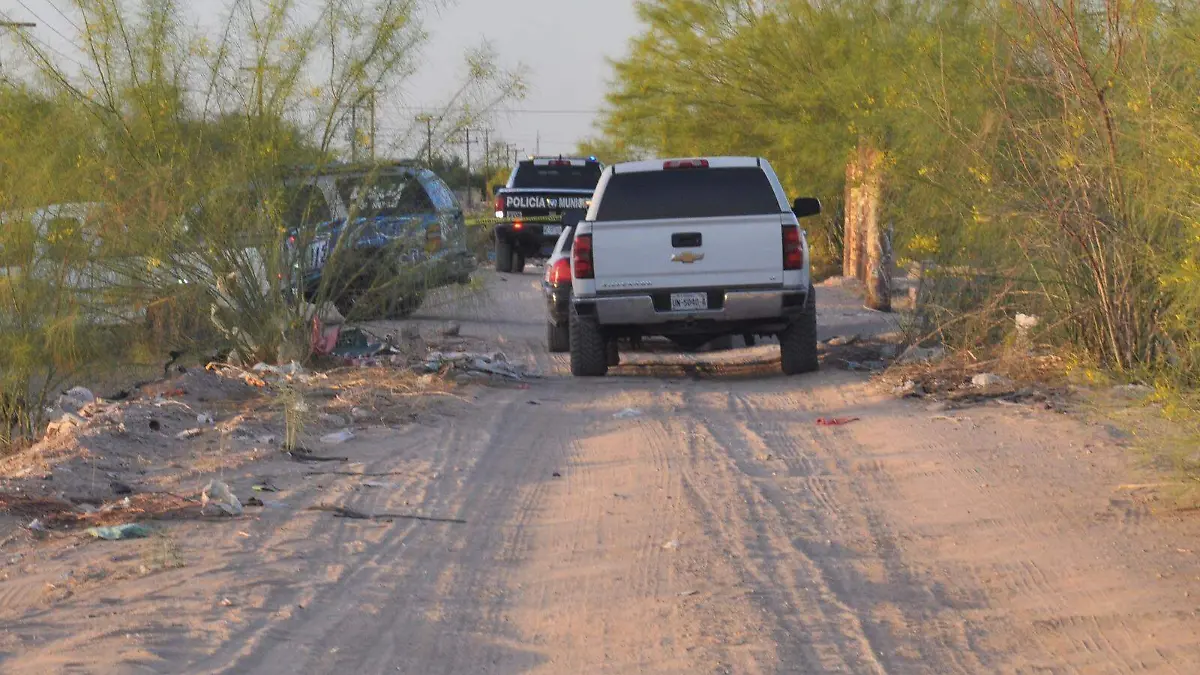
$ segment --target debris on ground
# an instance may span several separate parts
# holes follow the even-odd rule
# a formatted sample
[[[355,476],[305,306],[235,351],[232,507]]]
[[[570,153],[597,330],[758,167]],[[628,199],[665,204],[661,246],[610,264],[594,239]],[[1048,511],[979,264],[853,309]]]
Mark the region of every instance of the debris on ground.
[[[201,426],[212,426],[215,422],[213,415],[208,413],[202,413],[197,415],[197,423]]]
[[[304,508],[308,511],[319,511],[332,513],[337,517],[361,520],[381,520],[404,519],[459,524],[467,524],[466,520],[460,519],[418,515],[414,514],[396,514],[392,513],[368,514],[346,507],[334,505],[319,504]]]
[[[203,429],[199,428],[190,428],[175,435],[176,440],[187,440],[199,436],[203,434]]]
[[[853,344],[859,340],[859,334],[851,334],[849,335],[844,335],[836,336],[826,341],[826,344],[833,346],[848,346]]]
[[[496,376],[507,379],[516,380],[540,377],[537,372],[522,365],[511,363],[503,352],[484,353],[470,352],[445,352],[435,351],[429,353],[422,364],[416,368],[417,372],[448,374],[464,374],[470,376]]]
[[[901,398],[914,397],[919,397],[925,393],[921,384],[912,379],[908,379],[893,389],[893,394]]]
[[[946,356],[946,349],[940,345],[932,347],[926,348],[914,345],[904,351],[899,358],[901,363],[909,363],[934,362],[939,361]]]
[[[979,388],[985,388],[1003,386],[1007,386],[1013,383],[1008,378],[992,373],[982,373],[973,376],[971,380],[972,386]]]
[[[204,489],[201,496],[202,512],[210,512],[209,506],[215,507],[214,513],[222,513],[232,516],[239,516],[243,514],[243,505],[224,482],[213,479]]]
[[[839,426],[848,424],[860,420],[858,417],[846,417],[828,418],[822,417],[816,419],[816,424],[820,426]]]
[[[138,538],[142,538],[150,536],[151,532],[148,528],[142,525],[134,523],[130,523],[120,525],[93,527],[86,530],[87,534],[99,539],[110,540],[118,540]]]
[[[640,409],[632,408],[627,408],[613,415],[615,419],[630,419],[640,417],[643,413]]]
[[[679,540],[672,540],[663,544],[661,548],[668,550],[675,550],[679,548],[680,544]]]
[[[347,429],[342,429],[342,430],[321,436],[321,442],[326,444],[333,445],[341,444],[354,438],[355,436],[351,430]]]
[[[98,398],[90,390],[84,387],[77,386],[72,388],[60,396],[58,400],[58,405],[61,410],[68,413],[77,413],[85,407],[96,402]]]

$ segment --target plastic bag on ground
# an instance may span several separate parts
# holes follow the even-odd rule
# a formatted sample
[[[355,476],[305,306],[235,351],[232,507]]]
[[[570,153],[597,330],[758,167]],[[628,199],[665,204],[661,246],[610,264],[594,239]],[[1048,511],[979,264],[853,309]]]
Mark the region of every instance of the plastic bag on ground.
[[[149,536],[151,531],[143,525],[131,523],[120,525],[89,528],[86,532],[92,536],[100,539],[111,540],[117,540],[137,538],[143,538]]]
[[[232,516],[239,516],[243,514],[243,506],[239,500],[225,483],[213,479],[204,489],[202,493],[202,511],[211,513],[210,506],[222,513]]]

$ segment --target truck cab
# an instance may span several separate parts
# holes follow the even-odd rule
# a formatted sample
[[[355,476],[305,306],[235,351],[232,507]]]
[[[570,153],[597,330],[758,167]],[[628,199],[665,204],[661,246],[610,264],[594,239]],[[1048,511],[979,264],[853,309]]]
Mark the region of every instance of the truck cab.
[[[769,161],[754,156],[647,160],[613,165],[604,171],[585,219],[576,227],[572,252],[572,298],[569,339],[573,374],[589,376],[603,375],[616,360],[614,352],[618,339],[660,335],[677,342],[706,341],[729,335],[774,336],[780,340],[782,368],[789,375],[817,369],[815,293],[811,282],[809,248],[798,219],[820,213],[819,201],[803,197],[790,204]]]
[[[495,263],[497,271],[507,273],[522,273],[528,258],[548,258],[564,228],[563,220],[573,214],[582,215],[586,210],[604,168],[603,164],[595,157],[531,157],[516,163],[505,185],[495,187]]]

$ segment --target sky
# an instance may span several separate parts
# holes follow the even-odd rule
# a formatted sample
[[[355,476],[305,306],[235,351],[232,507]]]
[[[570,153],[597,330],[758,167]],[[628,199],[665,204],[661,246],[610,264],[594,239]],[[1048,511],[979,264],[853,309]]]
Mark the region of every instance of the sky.
[[[523,67],[529,89],[525,99],[510,105],[492,121],[492,133],[529,155],[539,149],[544,154],[570,153],[579,141],[592,133],[597,110],[602,108],[611,70],[606,59],[622,57],[639,28],[631,0],[431,0],[430,5],[446,5],[426,12],[425,27],[431,37],[423,49],[419,71],[387,105],[381,104],[378,125],[396,129],[410,127],[421,108],[433,108],[449,98],[462,80],[465,51],[487,42],[496,53],[500,64],[507,68]],[[12,20],[37,22],[36,36],[65,54],[78,53],[67,38],[75,31],[58,10],[69,12],[70,0],[0,0],[0,13]],[[191,0],[192,10],[200,17],[224,15],[230,0]]]

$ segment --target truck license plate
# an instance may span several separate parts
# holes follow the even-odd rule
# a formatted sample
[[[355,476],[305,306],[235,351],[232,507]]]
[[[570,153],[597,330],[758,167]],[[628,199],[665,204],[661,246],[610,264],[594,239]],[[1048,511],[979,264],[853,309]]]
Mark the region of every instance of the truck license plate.
[[[708,297],[706,293],[681,293],[671,295],[671,309],[674,311],[700,311],[708,309]]]
[[[543,232],[544,236],[554,236],[561,235],[563,229],[563,225],[548,225],[543,227]]]

